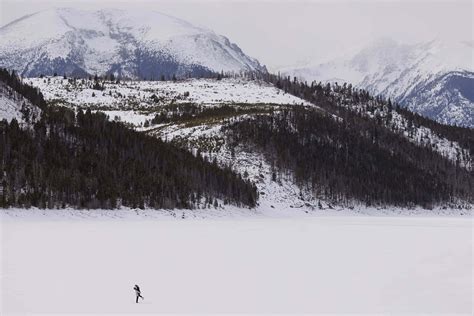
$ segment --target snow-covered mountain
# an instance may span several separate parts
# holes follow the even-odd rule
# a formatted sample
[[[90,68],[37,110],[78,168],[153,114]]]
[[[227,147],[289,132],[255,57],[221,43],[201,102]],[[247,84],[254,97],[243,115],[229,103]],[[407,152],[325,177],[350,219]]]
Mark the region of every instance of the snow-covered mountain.
[[[211,71],[218,72],[250,70],[266,71],[265,67],[260,65],[258,61],[244,54],[240,48],[225,37],[206,29],[194,26],[187,22],[158,12],[142,10],[120,10],[112,9],[93,11],[61,8],[43,11],[22,17],[0,28],[0,66],[10,69],[14,69],[24,76],[36,76],[43,74],[63,73],[80,75],[113,73],[120,76],[150,78],[158,79],[160,76],[183,75],[189,74],[198,75]]]
[[[338,58],[326,63],[310,65],[293,69],[284,69],[282,72],[308,80],[347,82],[376,94],[381,94],[394,100],[413,111],[443,123],[474,127],[474,66],[473,62],[474,46],[474,41],[460,42],[435,40],[417,44],[401,44],[392,40],[384,39],[375,42],[371,45],[353,54]]]

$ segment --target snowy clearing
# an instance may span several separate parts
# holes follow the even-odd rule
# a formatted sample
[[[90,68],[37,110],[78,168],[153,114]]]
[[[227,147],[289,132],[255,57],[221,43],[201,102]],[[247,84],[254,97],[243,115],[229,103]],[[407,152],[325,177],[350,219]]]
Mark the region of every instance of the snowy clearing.
[[[157,107],[172,103],[191,103],[207,105],[232,104],[236,103],[245,104],[287,104],[292,105],[296,104],[313,105],[308,102],[283,91],[266,82],[226,78],[221,80],[209,79],[188,79],[175,82],[171,81],[122,81],[118,83],[108,81],[104,83],[104,91],[99,91],[91,88],[96,83],[92,80],[85,80],[79,79],[75,81],[66,79],[62,77],[47,77],[45,78],[25,78],[25,82],[40,89],[47,101],[55,100],[62,104],[77,106],[96,106],[101,108],[129,110],[136,108],[144,109]]]
[[[473,293],[472,282],[473,250],[472,235],[473,217],[429,217],[299,216],[280,218],[243,216],[239,218],[176,219],[146,220],[146,213],[133,219],[114,219],[111,212],[99,220],[89,217],[82,219],[56,215],[28,216],[29,211],[19,212],[19,218],[2,210],[1,225],[1,273],[2,315],[17,313],[126,313],[130,314],[153,313],[350,313],[451,313],[472,314]],[[136,283],[140,285],[145,301],[135,305],[132,286]]]

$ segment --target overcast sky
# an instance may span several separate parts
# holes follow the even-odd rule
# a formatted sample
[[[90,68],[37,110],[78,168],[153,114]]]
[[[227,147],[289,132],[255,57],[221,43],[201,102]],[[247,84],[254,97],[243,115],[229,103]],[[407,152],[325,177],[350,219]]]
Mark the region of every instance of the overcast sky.
[[[0,0],[1,26],[26,14],[55,7],[71,7],[85,9],[116,8],[142,8],[158,11],[184,19],[196,25],[207,27],[237,43],[249,55],[257,58],[271,69],[306,62],[323,61],[346,51],[354,49],[380,37],[392,38],[404,42],[428,41],[436,37],[466,40],[473,40],[474,16],[473,0],[447,0],[443,1],[407,0],[363,0],[358,1],[338,0],[304,1],[255,1],[151,0],[51,0]]]

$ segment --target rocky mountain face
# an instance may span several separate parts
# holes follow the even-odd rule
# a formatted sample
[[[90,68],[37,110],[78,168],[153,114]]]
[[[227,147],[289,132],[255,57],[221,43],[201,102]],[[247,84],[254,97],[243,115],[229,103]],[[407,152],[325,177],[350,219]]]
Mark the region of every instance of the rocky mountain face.
[[[54,73],[80,76],[97,74],[101,75],[113,73],[117,76],[136,78],[158,79],[164,76],[203,76],[212,72],[267,71],[257,60],[248,56],[235,44],[228,39],[209,30],[194,26],[188,22],[156,12],[141,10],[113,10],[85,11],[74,9],[54,9],[40,12],[20,18],[0,28],[0,66],[15,70],[23,76],[51,75]]]
[[[412,45],[400,44],[391,40],[380,40],[354,54],[338,58],[330,62],[283,70],[286,74],[299,77],[309,81],[313,80],[327,82],[344,82],[351,83],[357,87],[369,90],[372,94],[379,94],[388,97],[413,111],[442,123],[461,126],[474,127],[474,67],[472,58],[474,51],[474,42],[453,42],[437,40]]]

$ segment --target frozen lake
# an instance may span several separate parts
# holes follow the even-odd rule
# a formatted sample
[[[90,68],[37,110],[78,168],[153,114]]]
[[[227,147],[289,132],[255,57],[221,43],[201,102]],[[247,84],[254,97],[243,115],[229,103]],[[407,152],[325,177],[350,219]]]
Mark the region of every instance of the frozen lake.
[[[48,218],[31,220],[8,218],[1,219],[1,312],[5,315],[16,313],[79,313],[94,314],[117,313],[256,313],[458,313],[471,314],[473,301],[473,218],[447,217],[391,217],[333,216],[331,217],[212,219],[194,220],[52,219]],[[145,300],[135,305],[133,287],[135,283],[140,285]]]

